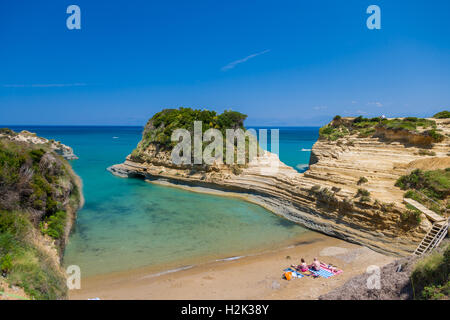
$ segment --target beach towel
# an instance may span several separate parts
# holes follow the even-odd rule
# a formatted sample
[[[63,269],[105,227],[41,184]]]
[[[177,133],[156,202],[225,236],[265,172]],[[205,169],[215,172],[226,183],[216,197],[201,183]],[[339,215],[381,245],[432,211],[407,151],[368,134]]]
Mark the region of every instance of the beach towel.
[[[317,271],[313,269],[308,269],[314,274],[320,276],[324,278],[329,278],[334,275],[333,273],[329,271],[322,268],[318,271]]]
[[[318,276],[320,276],[324,278],[329,278],[332,276],[339,274],[343,272],[342,270],[333,270],[331,265],[326,265],[328,264],[321,263],[321,269],[318,271],[317,271],[313,269],[309,269],[310,271]]]
[[[292,268],[288,268],[283,270],[285,272],[290,272],[292,273],[292,277],[295,278],[302,278],[304,275],[300,273]]]
[[[319,276],[309,270],[306,271],[301,271],[300,273],[305,276],[310,276],[317,277]]]
[[[343,270],[339,270],[332,266],[333,265],[329,265],[322,263],[321,264],[321,268],[332,273],[334,274],[332,275],[337,275],[343,272]]]

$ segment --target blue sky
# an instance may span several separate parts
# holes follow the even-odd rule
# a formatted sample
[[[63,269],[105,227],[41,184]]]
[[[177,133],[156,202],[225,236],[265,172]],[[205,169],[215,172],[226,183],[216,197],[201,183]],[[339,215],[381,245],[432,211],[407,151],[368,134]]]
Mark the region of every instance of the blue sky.
[[[218,110],[231,109],[248,114],[247,125],[323,125],[334,115],[397,116],[406,115],[429,116],[450,106],[450,1],[363,0],[273,1],[212,1],[141,1],[59,0],[24,1],[2,0],[0,6],[0,124],[75,125],[143,125],[150,116],[163,108],[185,106]],[[67,30],[66,25],[66,7],[76,3],[81,9],[81,30]],[[376,3],[381,9],[381,30],[369,30],[366,26],[366,7]]]

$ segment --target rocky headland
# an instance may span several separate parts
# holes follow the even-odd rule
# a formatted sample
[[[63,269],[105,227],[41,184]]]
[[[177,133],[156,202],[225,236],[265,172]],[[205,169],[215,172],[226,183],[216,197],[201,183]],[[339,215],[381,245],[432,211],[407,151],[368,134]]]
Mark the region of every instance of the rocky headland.
[[[431,227],[433,221],[420,212],[414,212],[403,203],[404,191],[396,185],[397,180],[415,169],[438,170],[450,167],[450,119],[422,119],[412,118],[386,119],[342,118],[338,116],[320,131],[320,137],[313,147],[308,171],[300,173],[280,161],[277,156],[268,152],[260,152],[257,158],[242,166],[220,164],[208,165],[175,165],[171,159],[172,146],[167,140],[179,120],[187,114],[188,120],[181,123],[188,129],[193,120],[206,120],[210,127],[223,129],[223,115],[205,114],[198,110],[188,112],[183,108],[179,110],[165,110],[155,115],[146,125],[142,140],[134,151],[127,157],[125,162],[108,168],[113,174],[123,177],[140,177],[152,182],[163,183],[199,191],[220,191],[226,195],[240,197],[263,206],[276,214],[314,230],[360,244],[381,252],[401,256],[410,255]],[[238,117],[226,125],[231,128],[242,127],[245,116]]]
[[[67,299],[66,273],[61,266],[62,255],[75,219],[77,210],[83,205],[82,185],[81,180],[74,172],[66,159],[76,158],[71,148],[58,142],[41,138],[32,133],[25,131],[17,133],[9,129],[0,129],[0,276],[0,291],[17,288],[20,296],[24,293],[29,299]]]
[[[57,154],[62,156],[65,160],[74,160],[79,159],[74,153],[72,148],[63,144],[59,141],[51,140],[38,136],[34,133],[24,130],[20,132],[15,132],[9,129],[3,129],[0,132],[0,139],[2,138],[7,139],[12,141],[23,142],[28,143],[34,145],[44,145],[53,151]]]

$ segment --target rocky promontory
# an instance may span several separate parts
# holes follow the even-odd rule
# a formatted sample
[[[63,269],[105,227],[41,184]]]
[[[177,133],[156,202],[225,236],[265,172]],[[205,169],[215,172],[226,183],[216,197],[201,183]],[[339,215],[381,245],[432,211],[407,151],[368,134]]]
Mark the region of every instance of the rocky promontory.
[[[175,111],[165,110],[150,119],[144,130],[143,138],[137,147],[127,158],[125,162],[108,168],[112,173],[122,177],[141,177],[154,182],[162,182],[185,187],[202,187],[226,192],[231,196],[237,196],[258,204],[278,215],[317,231],[363,245],[381,252],[402,256],[412,253],[432,225],[427,216],[413,211],[403,203],[404,191],[396,185],[397,180],[417,168],[442,169],[450,167],[449,147],[450,119],[383,119],[345,118],[337,117],[320,131],[320,139],[313,145],[309,167],[306,172],[300,173],[280,161],[277,156],[268,152],[260,152],[258,156],[244,166],[216,165],[174,165],[171,159],[172,146],[167,140],[171,132],[168,128],[175,121],[180,121],[183,115]],[[205,116],[195,109],[184,124],[187,129],[194,120],[204,120]],[[207,120],[211,127],[222,127],[215,121],[221,117],[214,113]]]
[[[67,297],[66,273],[61,266],[62,255],[75,219],[77,210],[83,205],[82,185],[81,180],[73,171],[67,160],[75,158],[72,149],[60,143],[42,138],[25,131],[17,133],[9,129],[0,129],[0,292],[6,286],[10,288],[19,288],[31,299],[63,299]]]
[[[17,133],[9,129],[1,129],[0,134],[0,138],[7,139],[13,141],[29,143],[35,145],[45,145],[57,154],[62,156],[65,160],[74,160],[79,159],[74,153],[72,148],[61,143],[61,142],[53,140],[49,140],[45,138],[37,136],[36,134],[25,130]]]

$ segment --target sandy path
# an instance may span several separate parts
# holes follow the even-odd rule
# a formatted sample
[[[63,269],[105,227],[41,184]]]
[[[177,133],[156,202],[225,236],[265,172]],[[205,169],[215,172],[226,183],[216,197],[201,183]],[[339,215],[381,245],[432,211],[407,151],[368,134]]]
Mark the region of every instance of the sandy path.
[[[367,248],[313,232],[308,232],[298,238],[293,246],[276,251],[229,261],[212,262],[178,272],[154,276],[155,272],[143,269],[98,276],[82,279],[82,290],[71,290],[69,299],[86,299],[90,298],[111,299],[314,299],[336,287],[341,285],[352,276],[363,273],[369,265],[377,265],[381,267],[396,259],[373,251]],[[322,261],[336,265],[344,270],[343,274],[328,279],[320,278],[315,279],[308,277],[287,281],[281,279],[282,270],[290,265],[299,261],[303,256],[309,264],[316,255]]]

